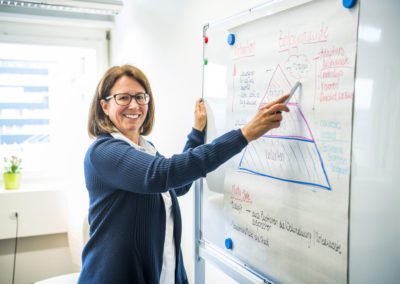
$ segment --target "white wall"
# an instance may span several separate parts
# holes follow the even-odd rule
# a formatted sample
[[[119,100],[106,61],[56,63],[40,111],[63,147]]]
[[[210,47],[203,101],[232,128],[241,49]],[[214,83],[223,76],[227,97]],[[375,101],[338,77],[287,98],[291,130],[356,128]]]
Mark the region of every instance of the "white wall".
[[[172,0],[168,1],[154,0],[140,0],[136,1],[126,0],[121,13],[117,16],[115,28],[112,33],[111,56],[111,65],[118,65],[128,63],[135,65],[143,70],[151,82],[156,105],[156,119],[155,128],[149,138],[156,146],[161,153],[167,156],[180,152],[185,142],[185,138],[192,126],[195,100],[201,96],[202,76],[202,41],[203,25],[216,20],[222,19],[257,5],[260,1],[253,0],[249,1],[229,0],[218,1],[206,0]],[[194,246],[193,227],[193,194],[191,192],[180,200],[183,219],[183,251],[187,272],[192,284]]]
[[[58,275],[80,271],[79,268],[72,263],[68,242],[67,233],[57,234],[42,236],[18,238],[18,251],[16,260],[15,279],[14,284],[25,284],[34,282]],[[7,239],[5,240],[0,240],[0,283],[12,283],[15,239]]]
[[[363,0],[360,4],[360,10],[356,73],[356,83],[354,109],[353,127],[350,209],[349,244],[349,283],[353,284],[364,283],[399,283],[400,275],[400,248],[399,244],[400,234],[400,188],[399,184],[400,166],[400,151],[399,147],[400,133],[399,123],[400,115],[398,110],[400,106],[400,60],[399,55],[400,41],[398,28],[400,24],[398,13],[400,9],[400,2],[396,0],[374,1]]]

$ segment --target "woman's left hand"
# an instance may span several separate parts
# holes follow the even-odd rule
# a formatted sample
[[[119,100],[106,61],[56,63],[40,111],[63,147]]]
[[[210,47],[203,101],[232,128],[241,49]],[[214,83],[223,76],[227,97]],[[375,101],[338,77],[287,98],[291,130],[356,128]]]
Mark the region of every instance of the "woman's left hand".
[[[207,119],[207,115],[205,105],[203,100],[201,99],[200,99],[196,101],[195,110],[195,117],[194,126],[193,128],[200,131],[203,131],[206,125]]]

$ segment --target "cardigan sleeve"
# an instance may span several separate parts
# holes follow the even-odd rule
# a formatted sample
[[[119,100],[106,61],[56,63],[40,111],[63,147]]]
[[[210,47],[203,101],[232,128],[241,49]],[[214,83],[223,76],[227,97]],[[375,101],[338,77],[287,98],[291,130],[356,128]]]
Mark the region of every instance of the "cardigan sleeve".
[[[190,189],[192,185],[192,182],[189,182],[188,184],[178,187],[172,189],[175,191],[177,197],[181,196],[187,193]],[[162,156],[158,151],[157,154],[159,157],[163,157],[164,158],[164,156]]]
[[[191,132],[188,134],[187,138],[188,138],[183,150],[183,152],[187,151],[188,149],[192,149],[203,144],[204,144],[205,132],[197,130],[193,128],[192,128]]]
[[[183,151],[184,152],[190,149],[192,149],[203,144],[204,144],[205,133],[206,132],[197,130],[193,128],[192,128],[191,132],[188,134],[187,138],[188,138],[186,143],[185,144]],[[192,185],[192,181],[190,183],[181,187],[175,188],[174,189],[178,197],[183,195],[187,193],[190,189]]]
[[[192,148],[188,148],[184,153],[175,155],[170,158],[166,158],[161,156],[153,156],[135,149],[125,142],[118,139],[114,139],[109,136],[103,136],[97,139],[88,150],[85,160],[85,172],[92,172],[110,187],[140,193],[157,193],[169,191],[169,189],[181,187],[188,184],[214,170],[219,166],[238,153],[247,145],[247,141],[240,130],[233,130],[215,139],[211,143]],[[196,143],[190,141],[186,144],[191,144]]]

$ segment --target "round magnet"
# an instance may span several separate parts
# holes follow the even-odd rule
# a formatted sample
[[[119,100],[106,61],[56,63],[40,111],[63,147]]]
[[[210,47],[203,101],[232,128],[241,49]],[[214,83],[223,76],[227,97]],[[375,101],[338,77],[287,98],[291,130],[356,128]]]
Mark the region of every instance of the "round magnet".
[[[225,245],[226,249],[227,249],[231,250],[233,246],[233,243],[231,238],[227,238],[226,240],[225,238]]]
[[[227,40],[228,44],[230,45],[234,45],[235,43],[235,35],[233,34],[229,34]]]
[[[356,3],[356,0],[343,0],[342,2],[344,7],[349,9],[353,7]]]

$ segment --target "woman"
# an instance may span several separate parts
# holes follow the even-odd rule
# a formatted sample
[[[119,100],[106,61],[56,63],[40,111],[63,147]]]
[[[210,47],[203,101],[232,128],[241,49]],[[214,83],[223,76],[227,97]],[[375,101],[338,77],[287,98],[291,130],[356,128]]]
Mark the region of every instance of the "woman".
[[[188,283],[184,267],[180,247],[182,223],[177,197],[183,195],[190,189],[192,182],[210,172],[242,150],[251,141],[258,138],[270,129],[278,127],[282,118],[281,111],[289,111],[283,103],[287,95],[261,109],[251,121],[241,129],[231,131],[216,139],[211,144],[204,144],[204,130],[206,123],[206,113],[204,104],[200,99],[196,104],[194,127],[190,133],[182,154],[166,158],[159,154],[151,143],[142,138],[151,132],[154,121],[154,99],[148,80],[140,70],[132,66],[126,65],[110,68],[99,82],[90,110],[88,128],[90,136],[96,138],[86,153],[84,164],[85,178],[90,200],[89,218],[90,228],[90,238],[83,251],[83,265],[79,283]]]

